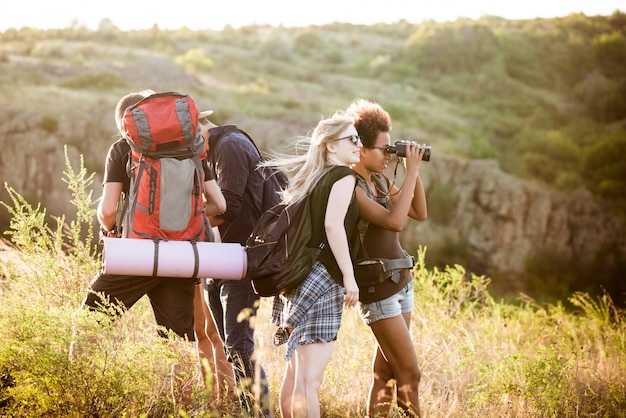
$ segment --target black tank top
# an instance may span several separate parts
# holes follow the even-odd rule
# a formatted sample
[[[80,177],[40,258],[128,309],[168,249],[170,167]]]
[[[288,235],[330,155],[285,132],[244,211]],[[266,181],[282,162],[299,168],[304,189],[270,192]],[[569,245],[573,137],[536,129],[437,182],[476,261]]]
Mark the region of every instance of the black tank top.
[[[396,259],[405,257],[406,253],[400,245],[399,232],[389,230],[370,223],[361,218],[358,226],[362,239],[364,248],[369,257],[376,258]],[[360,290],[360,302],[365,303],[371,303],[382,300],[396,293],[406,286],[412,278],[409,269],[398,269],[391,278],[380,284]],[[357,174],[357,185],[362,188],[368,197],[388,209],[391,208],[389,190],[390,180],[381,173],[373,173],[372,178],[380,196],[375,196],[368,186],[364,178]]]
[[[329,170],[313,189],[311,193],[311,222],[313,234],[310,244],[315,247],[320,242],[326,245],[320,254],[319,261],[326,267],[334,281],[343,286],[343,276],[332,253],[328,244],[324,226],[324,221],[326,214],[327,204],[332,186],[339,180],[349,175],[356,176],[356,174],[351,168],[344,166],[335,166]],[[356,259],[360,243],[359,239],[358,224],[359,214],[354,192],[344,220],[344,223],[352,260]]]

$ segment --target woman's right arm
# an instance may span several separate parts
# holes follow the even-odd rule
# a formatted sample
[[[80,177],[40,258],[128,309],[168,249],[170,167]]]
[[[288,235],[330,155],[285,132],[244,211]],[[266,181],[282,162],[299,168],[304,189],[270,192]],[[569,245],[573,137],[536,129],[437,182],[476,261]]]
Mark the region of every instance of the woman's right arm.
[[[343,283],[345,290],[345,302],[348,307],[355,306],[359,297],[359,291],[354,274],[344,222],[356,183],[355,176],[349,175],[339,180],[333,184],[328,200],[324,225],[329,246],[336,260],[343,277]]]

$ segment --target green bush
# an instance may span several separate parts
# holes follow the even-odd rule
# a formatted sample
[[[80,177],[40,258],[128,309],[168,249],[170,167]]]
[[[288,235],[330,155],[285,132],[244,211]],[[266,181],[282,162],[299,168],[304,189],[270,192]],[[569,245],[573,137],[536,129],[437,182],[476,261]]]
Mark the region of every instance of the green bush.
[[[309,56],[317,51],[323,50],[324,40],[317,34],[313,31],[305,31],[295,36],[293,43],[293,50],[298,54],[305,56]]]
[[[60,86],[77,90],[93,90],[106,91],[126,86],[127,82],[118,74],[109,72],[85,72],[69,78],[60,83]]]
[[[451,219],[454,215],[458,204],[458,195],[455,191],[454,185],[441,182],[437,182],[428,190],[429,219],[430,219],[439,224],[448,224]]]
[[[564,185],[573,186],[576,179],[568,174],[577,174],[582,160],[582,151],[571,138],[558,131],[539,132],[535,131],[528,131],[517,137],[515,150],[521,160],[521,166],[526,176],[538,178],[548,183],[555,184],[559,181]]]
[[[406,49],[407,58],[416,63],[418,69],[432,75],[439,73],[461,73],[474,71],[492,61],[499,53],[498,40],[489,26],[469,21],[456,21],[458,22],[444,24],[424,30],[420,28],[407,40]]]
[[[591,117],[600,122],[609,123],[626,119],[626,79],[618,81],[608,80],[596,84],[593,89],[589,90],[584,98],[584,102],[586,110]]]
[[[44,130],[49,133],[54,133],[58,131],[59,125],[58,119],[52,116],[43,116],[41,121],[40,123],[40,127]]]
[[[622,130],[601,136],[596,142],[588,147],[585,151],[583,163],[583,172],[585,183],[590,190],[607,199],[621,204],[626,201],[626,132]]]
[[[203,49],[199,48],[193,48],[188,50],[185,54],[177,56],[175,60],[176,64],[182,68],[187,72],[193,74],[210,72],[213,70],[214,64],[213,60],[204,53]]]
[[[487,139],[484,135],[476,132],[472,132],[467,136],[466,149],[465,153],[469,158],[476,159],[495,159],[498,155],[498,153],[491,143]]]
[[[607,71],[608,76],[623,75],[624,70],[624,66],[626,66],[626,39],[622,28],[619,29],[609,33],[604,33],[595,38],[592,42],[594,54],[600,65],[602,65]]]

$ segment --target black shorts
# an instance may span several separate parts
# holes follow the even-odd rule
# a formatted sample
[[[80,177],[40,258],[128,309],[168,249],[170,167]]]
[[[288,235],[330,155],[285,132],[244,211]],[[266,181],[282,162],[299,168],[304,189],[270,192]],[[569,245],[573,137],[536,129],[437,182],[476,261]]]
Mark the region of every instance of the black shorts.
[[[190,341],[195,341],[194,330],[193,306],[196,278],[139,277],[135,276],[107,275],[100,271],[89,286],[89,291],[84,303],[88,308],[97,309],[101,304],[105,306],[110,303],[130,309],[139,299],[145,295],[149,297],[154,313],[157,324]]]

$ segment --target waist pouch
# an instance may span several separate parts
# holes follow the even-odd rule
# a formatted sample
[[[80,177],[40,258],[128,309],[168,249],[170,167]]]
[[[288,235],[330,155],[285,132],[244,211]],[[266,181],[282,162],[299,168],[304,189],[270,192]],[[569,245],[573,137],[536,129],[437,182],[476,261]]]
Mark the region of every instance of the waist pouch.
[[[368,287],[380,284],[392,277],[394,271],[401,269],[411,268],[415,266],[415,260],[413,256],[408,255],[404,257],[396,259],[370,258],[358,261],[354,267],[356,281],[359,287]]]

